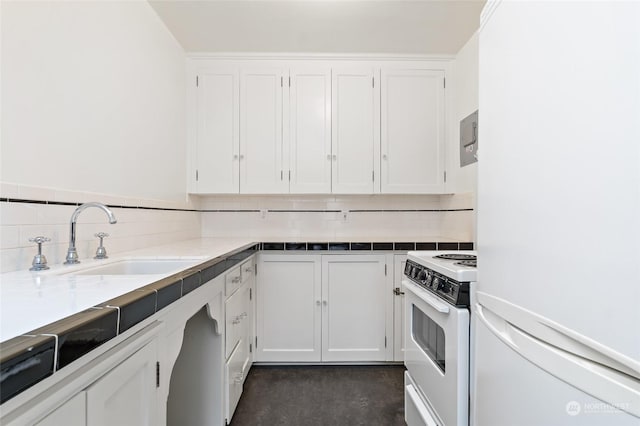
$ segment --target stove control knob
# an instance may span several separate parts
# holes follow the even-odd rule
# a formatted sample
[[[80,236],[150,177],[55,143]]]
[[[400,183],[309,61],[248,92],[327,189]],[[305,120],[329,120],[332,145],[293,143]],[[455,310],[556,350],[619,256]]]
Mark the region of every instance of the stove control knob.
[[[412,265],[408,265],[405,272],[406,276],[410,277],[412,276],[412,272],[414,268]]]
[[[434,275],[432,282],[432,287],[435,289],[439,289],[439,278],[435,276]]]
[[[420,271],[418,275],[418,279],[423,282],[426,282],[427,276],[427,272],[423,270],[421,271]]]

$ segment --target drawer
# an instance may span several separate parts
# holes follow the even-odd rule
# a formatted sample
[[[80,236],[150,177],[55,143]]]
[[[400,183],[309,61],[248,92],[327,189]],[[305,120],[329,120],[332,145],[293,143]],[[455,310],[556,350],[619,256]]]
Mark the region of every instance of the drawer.
[[[427,404],[422,398],[417,390],[413,381],[406,371],[405,373],[405,421],[408,426],[436,426],[441,423],[436,421]]]
[[[245,369],[245,360],[244,351],[242,348],[243,344],[242,343],[236,347],[225,366],[225,407],[227,422],[229,424],[234,413],[241,395],[243,388]]]
[[[252,258],[243,263],[240,267],[241,273],[241,282],[244,283],[252,277],[253,277],[255,272],[254,259]]]
[[[242,283],[241,271],[241,267],[236,267],[228,272],[225,277],[225,295],[228,297],[232,295],[240,286]]]
[[[246,317],[245,308],[242,297],[242,292],[235,292],[225,303],[225,359],[228,359],[237,344],[243,333],[243,326],[246,321]]]

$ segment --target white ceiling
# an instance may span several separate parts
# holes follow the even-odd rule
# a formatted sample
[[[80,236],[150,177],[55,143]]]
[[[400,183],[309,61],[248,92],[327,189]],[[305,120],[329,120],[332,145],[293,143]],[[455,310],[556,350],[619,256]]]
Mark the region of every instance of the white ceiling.
[[[338,53],[455,54],[478,28],[480,12],[486,0],[431,0],[411,1],[395,0],[391,1],[319,0],[314,1],[294,0],[277,1],[263,0],[147,0],[187,52]]]

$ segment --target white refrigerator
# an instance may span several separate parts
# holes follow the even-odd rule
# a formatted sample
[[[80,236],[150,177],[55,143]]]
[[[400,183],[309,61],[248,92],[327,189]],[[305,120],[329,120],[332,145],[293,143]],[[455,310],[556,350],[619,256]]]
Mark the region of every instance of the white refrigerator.
[[[479,36],[479,146],[477,216],[478,280],[472,306],[471,426],[640,426],[640,2],[590,2],[488,1],[483,12]]]

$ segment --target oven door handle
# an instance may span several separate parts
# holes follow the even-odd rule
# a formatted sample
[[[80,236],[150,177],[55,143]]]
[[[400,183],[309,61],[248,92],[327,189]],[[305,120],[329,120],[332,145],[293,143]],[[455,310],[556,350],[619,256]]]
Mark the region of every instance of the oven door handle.
[[[436,296],[431,295],[428,291],[420,289],[417,285],[407,282],[404,287],[410,289],[414,293],[422,300],[432,307],[432,308],[441,313],[448,314],[450,310],[449,306],[445,303],[438,300]]]

